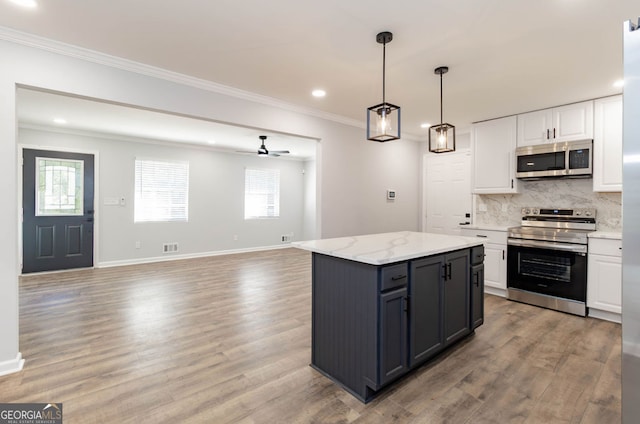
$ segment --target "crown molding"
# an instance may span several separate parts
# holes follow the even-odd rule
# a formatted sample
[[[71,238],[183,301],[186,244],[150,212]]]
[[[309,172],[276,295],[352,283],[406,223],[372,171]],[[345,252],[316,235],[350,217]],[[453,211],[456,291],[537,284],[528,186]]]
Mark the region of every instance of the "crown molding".
[[[38,49],[119,69],[160,79],[253,102],[315,117],[359,128],[366,128],[364,122],[335,114],[296,105],[271,97],[265,96],[206,80],[129,60],[35,35],[0,26],[0,39]]]

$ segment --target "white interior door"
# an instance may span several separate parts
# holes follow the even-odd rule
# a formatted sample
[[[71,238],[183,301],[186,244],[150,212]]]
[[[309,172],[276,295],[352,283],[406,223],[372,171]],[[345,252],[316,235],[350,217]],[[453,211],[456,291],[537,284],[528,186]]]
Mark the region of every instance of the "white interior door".
[[[465,216],[472,213],[471,176],[471,154],[467,151],[453,153],[441,154],[426,154],[423,162],[425,167],[423,171],[425,195],[423,228],[428,232],[447,234],[460,234],[459,223],[470,222],[470,218]]]

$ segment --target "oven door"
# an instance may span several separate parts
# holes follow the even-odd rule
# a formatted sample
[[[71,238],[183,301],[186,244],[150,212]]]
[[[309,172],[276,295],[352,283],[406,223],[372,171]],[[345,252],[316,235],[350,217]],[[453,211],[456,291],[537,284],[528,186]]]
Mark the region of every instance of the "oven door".
[[[565,243],[543,242],[529,240],[509,239],[507,251],[507,286],[536,293],[579,301],[586,302],[587,271],[587,264],[586,245],[577,245]]]

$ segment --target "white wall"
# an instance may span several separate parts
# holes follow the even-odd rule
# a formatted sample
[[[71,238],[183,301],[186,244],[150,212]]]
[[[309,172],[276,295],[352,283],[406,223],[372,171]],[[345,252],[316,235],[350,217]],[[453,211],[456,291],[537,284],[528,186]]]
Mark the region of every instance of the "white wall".
[[[280,236],[292,234],[299,239],[303,232],[305,176],[302,172],[304,163],[300,161],[225,153],[202,147],[177,146],[148,142],[133,142],[107,138],[21,128],[17,140],[25,147],[44,146],[52,148],[60,147],[98,153],[99,167],[96,214],[98,246],[96,262],[98,266],[110,265],[161,257],[165,258],[176,254],[162,254],[162,243],[176,242],[180,245],[178,255],[194,255],[220,251],[282,244]],[[185,161],[189,163],[189,222],[151,223],[134,223],[134,162],[136,158]],[[279,169],[281,182],[280,193],[280,217],[275,219],[244,220],[244,172],[246,167],[262,169]],[[125,197],[125,206],[105,205],[105,198],[119,198]],[[136,248],[136,242],[140,242],[140,249]],[[315,186],[315,179],[309,185]]]
[[[304,191],[303,212],[304,216],[303,221],[303,232],[300,238],[302,240],[311,240],[316,238],[316,224],[317,220],[316,195],[316,160],[309,160],[304,163]]]
[[[0,366],[15,364],[18,353],[17,245],[18,210],[15,99],[16,84],[36,87],[125,104],[304,136],[321,140],[321,153],[317,160],[317,199],[319,236],[327,237],[399,230],[416,230],[418,226],[419,143],[403,140],[382,144],[365,141],[365,129],[326,119],[321,115],[245,94],[231,96],[223,93],[215,86],[202,81],[161,71],[51,42],[46,44],[46,50],[7,41],[0,41],[0,56],[3,61],[0,75],[0,162],[3,178],[0,194],[6,203],[0,212],[4,242],[0,248]],[[395,202],[386,202],[386,188],[394,188],[399,196]],[[37,40],[28,39],[24,43],[42,43]],[[363,120],[367,105],[363,104]]]

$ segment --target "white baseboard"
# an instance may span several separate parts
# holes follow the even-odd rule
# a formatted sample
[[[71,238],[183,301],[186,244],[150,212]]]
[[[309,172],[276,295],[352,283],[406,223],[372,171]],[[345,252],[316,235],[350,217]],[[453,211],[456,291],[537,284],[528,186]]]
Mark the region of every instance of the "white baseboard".
[[[619,314],[607,311],[599,310],[600,309],[589,308],[588,316],[594,318],[605,320],[617,323],[621,323],[621,314]]]
[[[8,361],[0,362],[0,376],[1,376],[21,371],[23,368],[25,360],[22,357],[21,353],[18,351],[16,358]]]
[[[125,260],[101,262],[93,266],[96,268],[103,268],[151,263],[186,259],[190,259],[226,255],[232,254],[247,253],[261,251],[288,248],[293,246],[289,243],[284,244],[268,246],[246,248],[215,251],[190,254],[175,255],[173,254],[156,257],[132,259]]]
[[[502,297],[506,298],[507,293],[505,289],[501,289],[492,287],[485,285],[484,290],[485,293]]]

